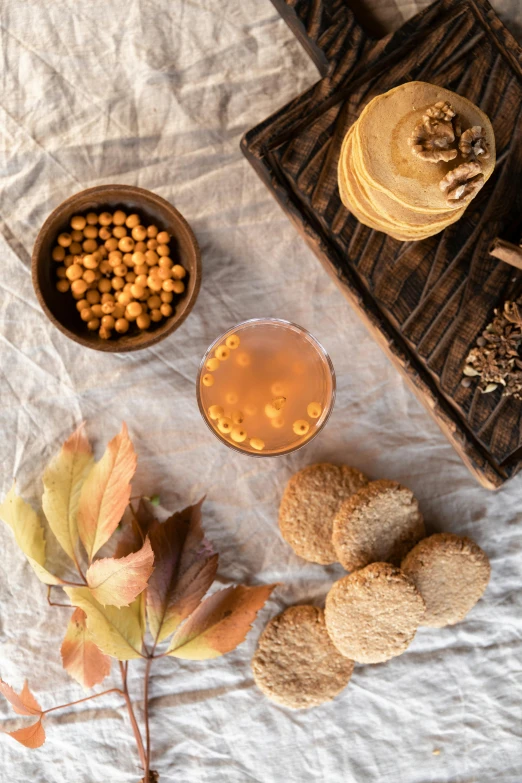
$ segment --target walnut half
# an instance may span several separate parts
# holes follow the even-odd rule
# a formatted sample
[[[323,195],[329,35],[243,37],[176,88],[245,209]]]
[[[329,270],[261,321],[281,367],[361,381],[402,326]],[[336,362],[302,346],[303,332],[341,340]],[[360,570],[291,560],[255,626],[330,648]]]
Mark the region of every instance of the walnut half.
[[[455,140],[455,134],[451,122],[440,121],[424,115],[422,120],[415,126],[412,136],[409,141],[413,153],[420,158],[429,162],[449,161],[454,159],[457,155],[459,151],[450,148]]]
[[[480,126],[474,126],[463,132],[459,144],[459,148],[461,153],[464,158],[476,159],[480,157],[485,160],[490,157],[489,147],[486,140],[486,130]]]
[[[476,161],[471,161],[462,164],[450,172],[443,178],[439,184],[441,191],[445,193],[448,201],[465,200],[469,195],[472,199],[484,184],[484,179],[480,165]]]

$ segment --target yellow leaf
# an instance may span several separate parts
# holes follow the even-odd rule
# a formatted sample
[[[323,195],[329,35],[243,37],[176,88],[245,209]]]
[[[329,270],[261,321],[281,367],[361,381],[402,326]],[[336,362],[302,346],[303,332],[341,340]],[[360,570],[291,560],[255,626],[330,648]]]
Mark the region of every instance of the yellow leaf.
[[[77,520],[79,534],[90,562],[96,553],[110,538],[118,525],[129,502],[131,490],[130,484],[136,468],[136,455],[129,437],[127,427],[123,424],[121,432],[109,443],[102,459],[94,465],[83,484],[80,495]]]
[[[63,588],[73,605],[82,609],[87,616],[87,629],[94,643],[106,654],[119,660],[128,660],[141,657],[141,650],[143,638],[142,627],[140,620],[140,611],[135,602],[128,607],[118,608],[109,606],[103,607],[93,596],[88,587],[74,588]]]
[[[232,650],[244,640],[259,609],[264,605],[276,585],[269,585],[250,587],[240,585],[218,591],[204,600],[185,622],[175,633],[167,651],[168,655],[185,659],[200,660],[218,657]]]
[[[61,648],[61,654],[63,666],[74,679],[87,690],[102,682],[105,677],[110,673],[111,665],[110,657],[104,654],[91,639],[87,632],[85,612],[81,608],[76,608],[70,620]]]
[[[69,438],[64,444],[59,454],[55,456],[46,469],[43,477],[44,491],[42,501],[43,509],[52,531],[62,547],[72,560],[76,562],[76,548],[78,540],[77,515],[81,487],[94,462],[90,445],[82,424]]]
[[[105,558],[97,560],[91,564],[86,573],[86,580],[94,597],[104,606],[108,605],[120,607],[129,605],[146,588],[148,580],[153,570],[154,556],[148,536],[142,547],[136,552],[121,558]]]
[[[61,584],[62,580],[55,576],[45,569],[45,546],[44,531],[37,514],[30,505],[17,495],[14,484],[0,507],[0,518],[12,529],[17,543],[26,556],[29,563],[40,580],[46,584]]]

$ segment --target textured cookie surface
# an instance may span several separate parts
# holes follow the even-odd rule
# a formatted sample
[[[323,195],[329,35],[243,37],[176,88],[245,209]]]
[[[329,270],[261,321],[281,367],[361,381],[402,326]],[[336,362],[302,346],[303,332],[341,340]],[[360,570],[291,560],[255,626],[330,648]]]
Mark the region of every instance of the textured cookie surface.
[[[306,467],[291,477],[285,489],[279,511],[279,524],[282,536],[298,555],[309,561],[324,564],[336,562],[337,557],[331,540],[334,515],[343,501],[368,483],[368,479],[356,469],[346,466],[338,466],[326,463],[322,463]]]
[[[348,684],[353,671],[354,663],[339,653],[328,636],[326,629],[323,610],[312,606],[293,606],[271,620],[260,637],[258,647],[252,661],[252,668],[256,684],[269,699],[286,707],[303,708],[315,706],[332,699]]]
[[[441,627],[454,624],[462,620],[484,593],[490,577],[490,566],[488,558],[481,548],[470,539],[449,533],[440,533],[425,539],[415,546],[404,559],[401,567],[412,580],[423,597],[426,604],[426,612],[421,622],[422,626]]]
[[[399,655],[405,651],[413,639],[424,612],[424,601],[412,581],[399,569],[387,563],[373,563],[365,568],[347,576],[334,583],[326,598],[325,619],[328,632],[338,650],[352,660],[363,663],[379,663]]]
[[[349,571],[361,568],[373,562],[389,562],[398,566],[407,553],[425,534],[424,524],[416,499],[410,490],[393,481],[379,480],[370,483],[342,503],[334,519],[332,540],[339,562]]]

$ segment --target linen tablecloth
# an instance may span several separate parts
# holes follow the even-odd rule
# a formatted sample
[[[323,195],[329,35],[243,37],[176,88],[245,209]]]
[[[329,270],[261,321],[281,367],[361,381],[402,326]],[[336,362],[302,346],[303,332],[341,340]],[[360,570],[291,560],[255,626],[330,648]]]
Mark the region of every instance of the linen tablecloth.
[[[219,579],[223,584],[281,582],[243,645],[230,655],[205,663],[163,659],[153,668],[151,713],[153,764],[163,780],[179,783],[352,783],[522,783],[522,531],[520,523],[521,477],[515,478],[496,494],[480,488],[394,368],[384,356],[238,150],[242,133],[316,81],[318,73],[268,0],[86,0],[3,0],[1,5],[0,190],[0,497],[16,475],[19,491],[34,504],[40,503],[42,467],[82,419],[98,453],[126,420],[140,457],[135,492],[159,493],[164,507],[174,510],[205,495],[204,526],[221,553]],[[486,595],[462,624],[441,630],[421,629],[405,655],[380,666],[357,666],[351,684],[334,702],[309,711],[290,711],[268,702],[254,685],[249,663],[265,621],[290,603],[309,601],[321,605],[331,582],[342,574],[341,568],[309,564],[295,556],[278,534],[277,508],[285,482],[295,470],[320,459],[351,463],[372,477],[396,478],[415,491],[430,528],[472,536],[491,557],[492,577]],[[205,279],[196,307],[179,331],[153,349],[124,355],[104,355],[74,345],[51,325],[39,307],[31,285],[30,254],[38,229],[50,211],[68,196],[88,186],[115,182],[150,188],[172,202],[190,221],[201,245]],[[252,316],[279,316],[304,325],[327,347],[339,381],[336,407],[328,426],[307,448],[285,458],[258,461],[227,450],[208,431],[197,410],[194,382],[200,357],[212,339],[233,324]],[[49,715],[46,746],[32,752],[0,736],[0,781],[23,783],[132,783],[140,778],[133,736],[120,698],[115,695]],[[18,689],[26,678],[45,708],[83,697],[83,691],[61,668],[59,649],[69,612],[47,606],[44,587],[37,581],[6,527],[0,527],[0,676]],[[383,26],[390,30],[427,3],[404,0],[373,0],[371,6]],[[522,27],[521,0],[496,0],[495,7],[519,38]],[[131,663],[130,686],[139,718],[143,667]],[[18,725],[4,699],[0,700],[0,730]]]

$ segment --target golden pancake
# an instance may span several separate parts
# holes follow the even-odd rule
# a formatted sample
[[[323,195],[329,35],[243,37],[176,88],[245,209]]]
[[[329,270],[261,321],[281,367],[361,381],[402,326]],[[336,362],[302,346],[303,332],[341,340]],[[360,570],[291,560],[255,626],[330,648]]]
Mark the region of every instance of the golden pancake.
[[[366,107],[354,127],[361,169],[371,186],[381,191],[397,202],[418,212],[437,213],[452,208],[438,185],[444,176],[459,164],[455,161],[432,163],[413,155],[409,142],[415,127],[429,107],[440,101],[449,101],[459,116],[463,131],[473,126],[484,127],[490,152],[489,158],[479,161],[485,181],[492,175],[495,163],[495,141],[492,126],[487,116],[477,107],[467,99],[441,87],[423,82],[409,82],[374,98]],[[454,209],[460,209],[464,201],[456,201]],[[469,196],[464,203],[471,201]]]

